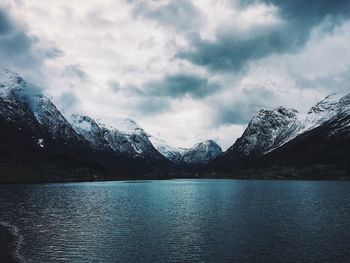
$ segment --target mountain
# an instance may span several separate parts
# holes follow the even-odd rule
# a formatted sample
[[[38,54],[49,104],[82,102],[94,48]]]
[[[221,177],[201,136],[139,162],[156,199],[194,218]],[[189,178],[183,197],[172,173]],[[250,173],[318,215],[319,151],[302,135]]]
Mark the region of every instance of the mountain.
[[[24,126],[26,130],[29,128],[34,130],[45,130],[46,136],[48,136],[55,141],[59,141],[64,144],[78,144],[82,145],[86,143],[84,139],[76,133],[69,123],[51,101],[49,98],[41,94],[38,88],[28,83],[16,73],[13,73],[7,70],[2,70],[0,73],[0,86],[1,90],[0,95],[4,105],[1,108],[1,116],[6,118],[6,120]]]
[[[153,147],[144,131],[131,121],[123,121],[115,120],[107,125],[101,121],[97,122],[87,116],[73,115],[66,119],[48,97],[44,96],[40,89],[28,83],[18,75],[5,69],[0,69],[0,174],[5,174],[5,177],[0,176],[0,181],[14,182],[19,181],[55,181],[78,180],[93,180],[105,178],[113,179],[145,176],[145,174],[150,174],[154,177],[161,173],[163,177],[171,168],[171,163],[165,158]],[[130,130],[125,130],[128,122]]]
[[[317,104],[308,111],[299,130],[294,134],[292,138],[280,147],[268,153],[266,157],[268,161],[275,163],[287,163],[295,165],[301,164],[308,165],[306,164],[332,165],[338,167],[345,167],[349,166],[348,157],[350,153],[350,94],[340,98],[338,95],[332,94]]]
[[[209,140],[196,144],[190,148],[178,148],[170,146],[164,141],[158,138],[149,135],[150,140],[158,151],[164,156],[168,159],[175,163],[180,164],[203,164],[215,159],[218,155],[222,153],[222,149],[215,141]]]
[[[153,145],[145,131],[131,119],[123,118],[107,118],[95,120],[87,116],[77,114],[73,114],[67,119],[69,119],[75,131],[88,140],[91,145],[94,149],[101,149],[113,151],[118,154],[134,158],[143,158],[162,159],[164,158]]]
[[[289,109],[282,107],[278,107],[277,109],[271,110],[267,110],[263,109],[259,111],[259,113],[252,118],[243,134],[236,142],[236,143],[227,150],[223,155],[230,155],[247,156],[263,154],[285,142],[286,138],[288,138],[299,128],[298,112],[294,109]]]
[[[220,155],[217,159],[210,163],[211,169],[221,171],[242,173],[242,171],[252,170],[252,173],[264,173],[272,177],[282,173],[286,176],[307,177],[328,178],[332,174],[336,174],[335,178],[347,176],[350,170],[350,165],[347,159],[350,153],[350,94],[342,97],[336,94],[331,94],[318,103],[305,113],[299,113],[295,110],[281,107],[273,110],[262,110],[252,118],[243,134],[227,151]],[[252,174],[248,176],[256,176]]]
[[[155,137],[153,136],[149,136],[149,139],[157,150],[166,158],[171,161],[177,164],[181,164],[183,160],[183,157],[181,153],[181,148],[177,148],[169,145],[163,140]]]
[[[132,120],[119,118],[105,118],[96,120],[88,116],[76,114],[64,116],[48,97],[43,94],[40,88],[32,85],[15,73],[0,68],[0,182],[48,182],[152,178],[160,178],[190,176],[195,173],[203,176],[219,174],[226,177],[249,178],[309,178],[314,179],[337,178],[348,178],[350,174],[350,164],[348,160],[350,153],[350,94],[343,96],[331,94],[304,113],[283,107],[272,109],[262,109],[252,118],[243,134],[227,151],[222,153],[220,146],[212,140],[199,143],[190,148],[181,148],[171,147],[167,143],[148,134]]]
[[[188,164],[195,164],[206,163],[214,159],[220,154],[222,153],[222,150],[220,146],[215,142],[211,140],[208,140],[203,142],[196,144],[191,148],[187,149],[182,149],[183,162],[187,163]]]
[[[125,118],[105,118],[95,120],[87,116],[77,114],[73,114],[68,118],[75,131],[86,139],[94,149],[98,149],[110,150],[118,154],[134,158],[140,158],[161,159],[165,158],[178,165],[185,164],[196,164],[205,163],[213,159],[222,152],[220,146],[213,141],[209,140],[195,145],[191,148],[178,148],[170,146],[164,141],[148,134],[133,120]]]
[[[157,159],[159,160],[164,158],[154,147],[145,131],[134,121],[130,119],[124,118],[105,118],[103,119],[98,119],[97,121],[100,126],[109,134],[106,138],[108,142],[112,145],[115,150],[129,155],[135,157]]]
[[[114,150],[111,145],[108,141],[106,137],[110,136],[109,135],[108,133],[106,136],[106,131],[97,124],[95,120],[87,116],[76,114],[72,114],[68,119],[71,124],[73,129],[79,134],[87,140],[95,151],[104,150],[111,150],[111,148]]]

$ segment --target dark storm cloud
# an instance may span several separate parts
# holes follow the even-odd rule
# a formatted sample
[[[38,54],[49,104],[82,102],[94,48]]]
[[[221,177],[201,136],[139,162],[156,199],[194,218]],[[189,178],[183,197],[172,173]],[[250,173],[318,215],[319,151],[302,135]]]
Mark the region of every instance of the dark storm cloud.
[[[171,109],[170,103],[168,99],[164,98],[145,97],[147,98],[142,98],[142,100],[136,105],[137,109],[137,112],[142,115],[151,115],[160,113]]]
[[[329,29],[350,16],[350,1],[346,0],[328,1],[330,0],[313,0],[309,1],[297,0],[278,1],[276,0],[260,0],[267,4],[276,6],[278,9],[278,15],[283,19],[284,23],[278,26],[273,26],[269,28],[256,28],[247,34],[234,34],[229,28],[223,29],[216,33],[216,40],[212,41],[202,39],[198,34],[193,36],[189,39],[191,44],[191,50],[180,50],[176,57],[188,60],[195,64],[204,66],[213,71],[237,71],[243,69],[248,62],[253,60],[262,58],[271,54],[278,54],[286,52],[292,52],[303,46],[308,39],[313,28],[324,21],[328,21]],[[245,8],[251,4],[258,3],[258,1],[247,0],[243,0],[240,7]]]
[[[4,10],[0,9],[0,35],[6,34],[7,33],[13,30],[13,28],[12,23],[11,23],[9,18]]]
[[[171,26],[172,27],[183,30],[188,30],[195,26],[199,25],[200,21],[200,14],[196,8],[191,1],[187,0],[178,0],[174,1],[169,1],[166,5],[161,5],[156,8],[152,8],[148,1],[141,2],[137,1],[130,1],[136,3],[134,10],[134,14],[136,17],[141,16],[156,21],[161,25]]]
[[[242,6],[246,6],[257,3],[261,2],[269,5],[273,5],[278,7],[281,15],[284,19],[289,20],[297,20],[307,26],[309,24],[313,25],[318,23],[322,20],[327,16],[331,16],[340,18],[349,16],[350,6],[350,2],[347,0],[306,0],[286,0],[282,1],[278,0],[241,0],[240,3]]]
[[[6,11],[0,8],[0,53],[1,61],[2,65],[7,67],[14,65],[27,66],[31,66],[39,63],[38,58],[34,54],[32,49],[34,44],[38,41],[35,37],[28,36],[25,31],[21,30],[10,17]]]
[[[149,82],[144,85],[142,89],[134,88],[134,91],[141,95],[145,96],[164,97],[173,98],[171,99],[181,98],[187,96],[197,99],[205,97],[219,90],[220,86],[216,83],[211,83],[205,78],[190,74],[177,74],[175,75],[166,75],[163,79]]]
[[[79,64],[73,64],[65,67],[62,73],[62,76],[67,77],[71,77],[80,79],[81,81],[85,81],[89,78],[88,77],[86,73]]]
[[[46,49],[36,49],[35,46],[39,41],[37,37],[29,35],[25,30],[18,25],[14,19],[10,16],[8,11],[0,7],[0,50],[1,66],[5,67],[14,68],[28,68],[37,69],[40,67],[43,60],[57,57],[59,54],[63,54],[59,50],[59,49],[51,47]]]

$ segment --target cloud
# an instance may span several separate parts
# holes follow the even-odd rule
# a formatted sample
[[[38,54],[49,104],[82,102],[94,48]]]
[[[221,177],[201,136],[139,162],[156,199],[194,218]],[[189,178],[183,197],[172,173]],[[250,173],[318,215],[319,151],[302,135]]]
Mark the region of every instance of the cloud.
[[[45,50],[45,57],[49,59],[54,59],[60,57],[62,57],[64,54],[64,52],[60,49],[56,47],[52,47],[52,48]]]
[[[323,22],[326,22],[329,30],[345,18],[350,16],[350,2],[345,0],[343,1],[314,0],[310,1],[293,0],[287,1],[267,0],[257,1],[242,0],[241,3],[241,9],[247,8],[251,5],[262,3],[271,6],[277,7],[277,14],[281,19],[283,23],[276,25],[256,27],[246,32],[238,32],[232,28],[228,27],[217,31],[214,40],[203,39],[198,33],[189,38],[190,44],[190,48],[178,51],[176,57],[187,60],[197,65],[203,66],[212,71],[239,71],[245,68],[249,62],[262,58],[272,54],[281,54],[287,52],[293,52],[302,48],[309,38],[313,28]]]
[[[201,77],[196,75],[183,73],[178,73],[180,74],[167,75],[160,80],[151,81],[146,83],[142,88],[134,88],[135,92],[140,95],[147,96],[162,97],[166,97],[174,99],[182,98],[186,96],[191,97],[195,99],[199,99],[207,96],[219,90],[220,86],[216,83],[209,82],[208,79]]]
[[[241,5],[245,6],[262,2],[269,5],[273,5],[278,7],[280,11],[281,16],[285,19],[290,21],[294,21],[304,25],[304,26],[309,27],[319,23],[327,16],[332,16],[335,18],[341,18],[349,16],[350,3],[346,0],[329,1],[327,0],[310,0],[306,1],[302,0],[287,0],[283,1],[275,0],[241,0],[240,3]]]
[[[192,2],[188,0],[178,0],[174,1],[169,1],[164,4],[162,1],[137,1],[133,12],[135,17],[139,17],[141,16],[151,20],[155,21],[161,25],[163,25],[174,28],[179,30],[183,30],[187,31],[195,27],[198,27],[201,22],[201,17],[199,12]]]
[[[162,98],[142,98],[136,105],[137,112],[141,115],[155,115],[163,112],[168,111],[171,109],[170,101],[166,99]]]
[[[74,113],[79,103],[79,100],[75,94],[71,91],[65,91],[54,99],[55,104],[56,104],[63,113]]]
[[[18,26],[15,23],[6,11],[0,8],[0,57],[2,58],[1,63],[6,67],[14,65],[17,65],[21,67],[27,66],[31,66],[39,63],[40,59],[36,55],[33,47],[39,40],[35,37],[30,36]]]
[[[62,76],[66,77],[77,78],[81,80],[81,81],[85,81],[88,79],[88,75],[86,73],[79,64],[73,64],[65,67],[62,73]]]
[[[341,94],[345,94],[349,92],[350,82],[350,64],[345,70],[340,72],[331,74],[326,76],[318,76],[314,78],[308,78],[301,76],[296,76],[295,79],[297,85],[302,88],[307,89],[314,90],[327,91],[331,90],[337,92]]]
[[[0,6],[0,63],[1,67],[8,68],[18,73],[23,76],[28,80],[44,85],[46,79],[42,71],[44,61],[48,59],[54,59],[63,55],[62,51],[52,43],[45,43],[40,41],[39,37],[33,34],[28,33],[28,30],[18,21],[18,17],[11,13],[12,9],[6,8]]]
[[[273,107],[272,105],[276,103],[276,98],[274,92],[265,87],[261,86],[254,86],[250,87],[244,87],[239,91],[237,91],[237,96],[229,96],[232,98],[229,100],[225,100],[221,98],[214,104],[215,116],[214,114],[213,125],[215,126],[224,124],[225,125],[230,124],[243,125],[249,122],[252,117],[262,108],[269,108]]]
[[[10,23],[10,19],[4,10],[0,9],[0,35],[6,34],[13,30],[13,26],[11,22]]]
[[[107,83],[107,84],[111,89],[114,92],[119,92],[121,90],[122,86],[120,82],[116,80],[112,80]]]

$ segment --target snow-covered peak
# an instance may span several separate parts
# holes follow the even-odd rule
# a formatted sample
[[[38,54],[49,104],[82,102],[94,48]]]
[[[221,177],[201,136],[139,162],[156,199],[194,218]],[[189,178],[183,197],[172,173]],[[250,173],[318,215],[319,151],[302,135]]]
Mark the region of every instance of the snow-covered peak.
[[[0,84],[1,84],[8,87],[13,85],[17,85],[23,81],[24,81],[18,74],[6,69],[2,68],[0,68]]]
[[[6,69],[2,69],[1,67],[0,72],[0,96],[3,97],[8,96],[10,91],[14,90],[12,89],[17,89],[22,87],[26,85],[26,82],[17,74]]]
[[[183,155],[183,159],[185,163],[194,164],[202,163],[206,163],[214,159],[220,154],[222,153],[222,149],[221,148],[217,143],[212,140],[206,140],[208,141],[201,142],[196,144],[191,148],[184,151],[182,155]]]
[[[165,157],[169,160],[174,162],[177,163],[181,163],[182,161],[182,155],[180,149],[169,145],[163,140],[156,137],[152,136],[149,135],[149,139],[155,148]]]
[[[324,99],[319,102],[314,106],[305,114],[300,114],[299,118],[301,123],[301,126],[298,132],[298,134],[305,132],[321,125],[324,123],[329,121],[335,118],[338,114],[343,113],[350,114],[350,94],[343,96],[339,94],[334,93],[329,95]]]
[[[250,125],[256,124],[254,123],[260,124],[261,120],[265,120],[274,118],[279,119],[294,119],[298,113],[299,112],[295,109],[291,108],[286,108],[282,106],[280,106],[276,108],[271,110],[269,109],[262,109],[254,116],[253,117],[250,123]]]
[[[73,114],[69,116],[68,119],[75,129],[82,131],[90,132],[93,128],[93,127],[96,123],[93,119],[87,116],[83,115],[75,114]]]
[[[185,163],[192,164],[205,163],[215,158],[222,152],[221,147],[217,143],[212,140],[209,140],[195,144],[192,148],[179,148],[168,145],[164,140],[151,136],[149,138],[156,149],[164,156],[168,159],[176,163]]]
[[[157,158],[162,156],[154,147],[150,141],[147,134],[141,127],[137,125],[135,121],[125,118],[105,118],[101,119],[98,119],[97,122],[99,126],[109,131],[115,138],[117,137],[121,139],[121,136],[125,136],[126,140],[131,146],[135,156]]]
[[[297,136],[322,125],[327,122],[334,120],[341,115],[350,115],[350,94],[343,96],[334,93],[328,96],[314,106],[306,113],[299,113],[294,109],[288,109],[283,107],[279,107],[271,110],[262,109],[252,118],[243,134],[228,151],[229,152],[244,156],[267,153],[283,145]]]
[[[115,138],[107,131],[103,129],[99,126],[95,120],[88,116],[77,114],[73,114],[68,117],[69,121],[76,132],[82,136],[89,142],[93,149],[102,150],[108,150],[119,151],[119,148],[115,147]]]
[[[144,132],[144,130],[134,121],[130,119],[126,118],[100,118],[102,119],[97,119],[97,123],[101,126],[110,129],[115,129],[125,134],[145,133]]]
[[[298,117],[298,111],[294,109],[289,109],[281,106],[271,110],[262,109],[252,118],[243,134],[227,152],[234,152],[243,156],[259,154],[266,152],[284,142],[285,137],[289,137],[289,135],[295,129],[294,125]]]
[[[311,114],[316,113],[331,111],[335,109],[339,101],[342,97],[341,95],[336,93],[332,93],[319,102],[308,111],[307,114]]]
[[[21,77],[18,74],[6,69],[1,69],[0,67],[0,97],[5,97],[9,96],[11,92],[13,92],[23,100],[31,101],[32,96],[38,96],[42,94],[42,90],[38,87],[27,82]]]

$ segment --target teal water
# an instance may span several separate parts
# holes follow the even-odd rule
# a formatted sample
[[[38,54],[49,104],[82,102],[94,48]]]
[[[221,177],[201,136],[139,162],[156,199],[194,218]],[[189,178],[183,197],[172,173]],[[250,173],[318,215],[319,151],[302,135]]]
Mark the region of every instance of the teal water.
[[[0,221],[13,225],[21,237],[18,252],[27,262],[344,262],[349,261],[350,249],[350,182],[320,181],[247,181],[219,180],[180,180],[84,183],[30,185],[0,185]]]

